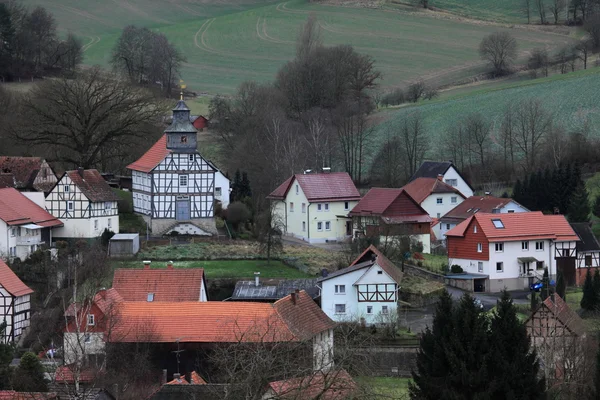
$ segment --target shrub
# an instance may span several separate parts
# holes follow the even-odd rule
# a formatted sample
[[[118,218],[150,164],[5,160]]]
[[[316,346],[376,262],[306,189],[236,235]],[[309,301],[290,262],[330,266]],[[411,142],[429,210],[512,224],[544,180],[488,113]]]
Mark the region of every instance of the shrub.
[[[417,264],[418,267],[423,268],[424,266],[423,262],[422,261],[418,261]]]
[[[412,246],[412,251],[416,253],[422,253],[424,249],[423,243],[419,241],[419,242],[414,243]]]
[[[404,92],[401,88],[397,88],[385,94],[382,98],[381,103],[383,106],[398,105],[403,103],[406,101]]]
[[[453,264],[455,265],[452,265],[450,270],[452,274],[453,273],[460,273],[464,272],[463,268],[459,265]]]
[[[238,225],[247,221],[251,218],[251,214],[250,210],[247,205],[241,202],[232,202],[227,209],[226,218],[236,229]]]

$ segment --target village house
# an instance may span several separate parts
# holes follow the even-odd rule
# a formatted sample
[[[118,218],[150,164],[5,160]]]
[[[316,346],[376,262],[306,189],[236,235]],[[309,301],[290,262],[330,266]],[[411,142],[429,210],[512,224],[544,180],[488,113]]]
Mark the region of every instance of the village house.
[[[441,174],[438,178],[417,178],[406,185],[402,188],[433,218],[439,218],[462,202],[465,198],[458,189],[443,182]]]
[[[570,223],[571,226],[580,239],[577,243],[576,248],[577,253],[576,268],[576,286],[583,286],[588,269],[593,275],[600,266],[600,244],[592,231],[590,223]]]
[[[476,213],[493,213],[495,214],[528,212],[529,210],[510,198],[499,198],[487,194],[483,196],[472,196],[461,202],[442,216],[433,227],[435,234],[438,239],[444,240],[446,232],[452,229],[457,225]]]
[[[411,182],[419,178],[433,178],[437,179],[441,178],[445,183],[459,190],[465,198],[473,196],[474,190],[468,182],[462,175],[456,167],[451,161],[438,162],[432,161],[424,161],[419,168],[411,178],[410,181]]]
[[[312,400],[341,400],[352,399],[353,395],[357,395],[358,387],[355,381],[345,369],[332,370],[324,374],[319,373],[304,377],[298,377],[269,383],[266,390],[261,399],[262,400],[282,400],[287,399],[291,400],[295,399]]]
[[[562,270],[567,282],[575,279],[576,243],[580,240],[563,215],[545,215],[540,212],[494,214],[478,212],[446,233],[449,265],[458,265],[468,274],[447,276],[466,290],[477,291],[499,292],[504,289],[513,290],[529,289],[530,284],[541,278],[546,267],[551,277],[555,279],[558,268]]]
[[[11,344],[17,342],[25,329],[30,326],[31,310],[31,304],[30,297],[33,292],[33,290],[26,286],[8,266],[5,262],[0,259],[0,307],[1,311],[0,320],[5,322],[6,326],[2,335],[2,342]]]
[[[348,212],[360,201],[360,195],[349,174],[342,172],[337,173],[316,173],[296,174],[289,178],[270,194],[267,198],[272,200],[274,205],[275,220],[283,225],[284,234],[296,237],[311,243],[318,243],[342,241],[352,236],[352,221],[348,216]]]
[[[48,163],[43,159],[39,157],[26,157],[0,156],[0,188],[5,187],[13,187],[21,191],[27,191],[48,192],[54,185],[57,181],[56,175]]]
[[[165,134],[138,160],[126,167],[132,171],[133,211],[141,215],[155,235],[175,233],[208,236],[217,234],[214,212],[215,201],[220,201],[225,206],[229,204],[229,180],[214,166],[202,157],[197,148],[197,131],[190,121],[190,111],[184,101],[180,99],[173,111],[173,118],[170,126],[165,130]]]
[[[54,234],[55,238],[66,239],[89,239],[99,237],[105,229],[119,233],[118,196],[103,178],[97,170],[80,168],[76,170],[66,171],[52,189],[46,198],[46,210],[59,219],[64,224],[63,228],[58,228]]]
[[[375,247],[371,245],[349,266],[331,273],[324,277],[318,279],[321,289],[321,308],[326,315],[333,320],[339,322],[360,321],[370,325],[387,323],[396,315],[402,272]]]
[[[63,226],[62,222],[14,188],[0,189],[0,258],[8,259],[19,258],[24,261],[29,255],[45,245],[50,245],[56,230]]]
[[[587,335],[584,322],[578,314],[572,310],[558,294],[554,293],[544,300],[525,322],[527,332],[540,360],[541,368],[546,378],[549,388],[558,383],[572,383],[576,386],[587,371],[595,369],[595,357],[597,345],[593,339]]]
[[[430,253],[431,245],[431,231],[430,227],[431,219],[426,211],[403,189],[372,188],[348,214],[352,219],[354,236],[379,237],[380,243],[397,238],[401,240],[409,239],[411,247],[421,244],[423,253]]]

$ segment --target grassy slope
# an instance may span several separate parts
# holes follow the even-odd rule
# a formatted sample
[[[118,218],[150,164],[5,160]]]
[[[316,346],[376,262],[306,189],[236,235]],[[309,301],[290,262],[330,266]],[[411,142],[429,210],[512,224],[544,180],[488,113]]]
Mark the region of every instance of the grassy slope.
[[[254,272],[261,272],[261,279],[278,278],[306,278],[310,276],[285,265],[279,261],[271,261],[269,265],[265,260],[216,260],[212,261],[190,261],[176,262],[174,266],[177,268],[204,268],[205,272],[207,278],[247,278],[251,279],[254,278]],[[131,261],[114,263],[116,268],[139,268],[143,267],[142,263],[138,261]]]
[[[434,156],[439,146],[443,145],[440,140],[448,129],[456,124],[469,114],[477,112],[489,118],[495,127],[499,125],[504,108],[510,103],[515,104],[521,100],[534,98],[541,101],[546,109],[556,116],[556,120],[569,129],[581,127],[587,120],[593,135],[600,135],[600,68],[595,68],[564,75],[556,75],[546,78],[515,83],[501,84],[494,83],[487,87],[473,87],[472,91],[429,102],[423,102],[416,105],[384,110],[379,114],[388,120],[378,126],[374,141],[375,147],[378,148],[388,129],[396,133],[400,124],[406,116],[417,111],[424,117],[425,125],[431,141],[430,156]]]
[[[379,398],[392,399],[408,399],[409,392],[408,387],[410,380],[409,378],[383,377],[360,377],[356,379],[361,383],[365,384],[365,386],[372,388],[374,394],[373,399]]]
[[[440,83],[448,83],[482,71],[482,65],[477,53],[477,46],[483,36],[493,31],[507,29],[516,37],[523,51],[544,45],[568,41],[565,37],[541,32],[495,27],[427,16],[422,13],[397,12],[389,9],[373,9],[329,6],[297,0],[276,4],[264,1],[260,3],[248,1],[241,6],[230,0],[210,6],[194,1],[175,0],[168,2],[156,0],[103,1],[83,0],[58,0],[50,3],[39,0],[25,0],[29,4],[45,4],[56,16],[60,27],[84,36],[90,45],[85,54],[86,63],[108,65],[111,50],[122,27],[131,23],[153,27],[165,33],[186,54],[188,61],[183,70],[183,76],[191,90],[213,93],[230,93],[244,80],[268,81],[273,79],[278,68],[294,55],[294,43],[298,29],[312,11],[316,13],[322,25],[323,38],[326,44],[353,44],[358,50],[374,57],[377,66],[384,74],[383,86],[398,85],[419,77],[424,77]],[[182,7],[191,8],[194,12],[187,11]]]

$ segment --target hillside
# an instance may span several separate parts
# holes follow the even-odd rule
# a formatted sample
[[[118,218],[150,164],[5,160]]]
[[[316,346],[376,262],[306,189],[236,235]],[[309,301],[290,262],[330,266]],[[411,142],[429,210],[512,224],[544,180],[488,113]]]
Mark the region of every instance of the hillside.
[[[54,13],[61,29],[72,31],[86,39],[85,63],[108,66],[111,50],[122,27],[128,24],[149,26],[163,32],[182,49],[188,59],[183,71],[183,78],[192,90],[210,93],[232,93],[239,84],[245,80],[268,81],[273,79],[278,68],[294,55],[295,39],[299,28],[310,13],[315,13],[320,20],[324,42],[328,44],[352,44],[360,51],[371,55],[376,61],[376,65],[384,74],[383,87],[400,85],[418,78],[424,78],[439,84],[446,84],[483,72],[483,65],[477,53],[478,44],[483,36],[497,30],[509,30],[517,39],[523,56],[532,48],[547,45],[562,45],[570,40],[565,36],[534,30],[494,26],[431,16],[427,14],[386,7],[377,9],[333,6],[295,0],[276,4],[268,1],[232,0],[210,4],[199,0],[173,0],[168,2],[156,0],[57,0],[50,2],[39,0],[25,0],[28,5],[41,4]]]
[[[416,111],[421,113],[432,144],[429,156],[434,157],[439,146],[443,145],[441,139],[448,130],[471,113],[482,113],[493,125],[498,126],[504,109],[509,103],[516,104],[522,100],[533,98],[538,100],[556,117],[556,121],[570,130],[583,126],[587,122],[593,135],[600,136],[600,67],[562,75],[555,75],[547,78],[503,84],[491,84],[480,87],[472,87],[469,92],[462,88],[458,94],[448,96],[440,100],[420,103],[415,105],[381,111],[377,117],[386,120],[377,126],[374,142],[375,147],[379,146],[388,131],[397,132],[399,125],[407,115]]]

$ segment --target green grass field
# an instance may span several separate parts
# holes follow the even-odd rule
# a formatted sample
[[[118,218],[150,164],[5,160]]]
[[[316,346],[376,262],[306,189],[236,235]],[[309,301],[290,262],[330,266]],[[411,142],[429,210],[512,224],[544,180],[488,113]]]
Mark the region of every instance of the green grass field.
[[[206,278],[243,278],[254,279],[254,272],[261,272],[261,279],[280,278],[288,278],[290,279],[311,277],[278,261],[271,261],[269,265],[265,260],[213,260],[209,261],[182,261],[173,263],[175,268],[204,268]],[[115,262],[115,268],[142,268],[144,264],[140,261]],[[166,262],[156,262],[152,264],[152,268],[166,267]]]
[[[423,78],[439,84],[447,84],[484,71],[484,67],[477,53],[478,44],[483,36],[496,30],[509,30],[516,38],[522,52],[541,46],[563,44],[569,40],[566,36],[525,29],[514,29],[467,22],[385,7],[378,9],[331,6],[299,0],[284,2],[227,0],[209,5],[197,0],[173,0],[168,2],[156,0],[99,1],[95,0],[56,0],[52,2],[37,0],[25,0],[26,4],[42,4],[54,13],[61,29],[70,30],[86,39],[85,63],[108,66],[111,50],[122,28],[128,24],[145,25],[165,33],[186,54],[187,62],[182,72],[190,90],[209,93],[232,93],[241,82],[249,79],[263,82],[272,81],[278,68],[293,57],[297,32],[310,13],[315,13],[319,19],[325,44],[352,44],[358,51],[371,55],[384,75],[382,86],[394,86],[404,84],[417,78]]]
[[[372,400],[381,399],[391,399],[400,400],[409,399],[409,392],[408,387],[410,380],[409,378],[381,377],[358,377],[357,381],[362,384],[371,389],[373,395],[365,397]]]

